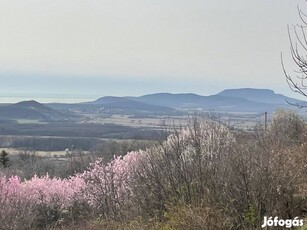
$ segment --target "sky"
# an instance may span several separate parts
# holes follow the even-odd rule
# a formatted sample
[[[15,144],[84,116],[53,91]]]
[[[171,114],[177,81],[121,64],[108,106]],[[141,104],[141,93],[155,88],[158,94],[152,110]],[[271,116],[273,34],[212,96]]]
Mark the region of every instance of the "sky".
[[[291,63],[287,25],[293,25],[300,22],[296,6],[307,9],[306,0],[219,0],[64,0],[0,0],[0,97],[4,100],[21,97],[71,99],[79,100],[109,95],[117,96],[138,95],[161,92],[184,93],[190,92],[205,95],[215,94],[227,88],[268,88],[289,96],[298,97],[289,90],[282,70],[280,56],[282,51],[286,65],[290,70],[294,67]]]

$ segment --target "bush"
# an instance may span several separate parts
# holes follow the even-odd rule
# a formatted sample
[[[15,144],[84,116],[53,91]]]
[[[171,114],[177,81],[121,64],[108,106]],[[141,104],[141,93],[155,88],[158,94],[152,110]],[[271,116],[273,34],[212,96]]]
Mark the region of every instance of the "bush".
[[[190,229],[197,230],[212,230],[229,229],[230,225],[228,225],[227,220],[223,218],[222,212],[209,207],[195,207],[188,205],[183,206],[179,206],[171,207],[165,214],[165,223],[161,229],[166,230],[173,230],[171,229],[182,230]]]
[[[293,112],[280,110],[280,111],[275,112],[270,126],[269,127],[270,136],[276,143],[276,141],[281,145],[295,145],[302,144],[305,140],[306,142],[306,126],[303,120],[303,119]]]
[[[305,125],[297,115],[286,112],[280,112],[274,118],[268,131],[259,128],[252,134],[241,133],[239,137],[220,122],[208,119],[193,118],[186,128],[179,130],[175,129],[165,141],[144,150],[130,152],[124,156],[115,156],[109,163],[104,163],[102,159],[96,161],[86,170],[67,179],[53,178],[47,176],[36,176],[24,181],[15,176],[8,178],[0,177],[0,220],[5,229],[45,229],[77,224],[85,219],[95,220],[87,229],[239,229],[258,229],[264,216],[278,216],[285,219],[301,216],[306,208],[307,162],[307,150]]]

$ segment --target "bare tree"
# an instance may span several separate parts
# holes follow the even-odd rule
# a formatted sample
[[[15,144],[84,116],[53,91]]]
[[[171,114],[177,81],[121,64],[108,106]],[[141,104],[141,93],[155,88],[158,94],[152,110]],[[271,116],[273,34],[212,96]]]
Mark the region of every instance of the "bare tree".
[[[296,66],[296,69],[294,69],[292,74],[290,74],[286,70],[282,56],[281,55],[282,66],[286,79],[290,89],[294,92],[299,94],[307,98],[307,83],[306,85],[307,77],[307,38],[306,34],[307,20],[307,15],[298,6],[298,13],[301,20],[301,24],[298,24],[291,26],[288,25],[288,34],[290,43],[290,47],[291,55],[293,61]],[[299,107],[300,108],[305,107],[305,106],[287,101],[288,103]]]

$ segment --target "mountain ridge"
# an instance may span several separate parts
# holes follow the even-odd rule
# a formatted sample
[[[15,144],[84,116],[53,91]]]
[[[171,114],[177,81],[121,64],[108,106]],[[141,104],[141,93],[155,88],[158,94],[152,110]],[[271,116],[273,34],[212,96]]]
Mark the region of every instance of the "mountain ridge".
[[[118,109],[122,111],[146,111],[150,112],[155,111],[159,112],[163,111],[165,112],[173,110],[179,111],[196,110],[223,112],[255,112],[260,113],[265,112],[271,112],[277,109],[287,109],[296,110],[298,108],[287,103],[288,100],[294,104],[305,105],[307,106],[306,102],[295,99],[276,93],[270,89],[242,88],[236,89],[226,89],[216,94],[205,96],[192,93],[171,93],[165,92],[159,93],[147,94],[140,96],[129,96],[121,97],[107,96],[99,98],[95,101],[84,103],[90,105],[100,106]]]
[[[204,111],[227,112],[255,112],[259,113],[266,112],[272,112],[278,109],[283,109],[298,110],[298,108],[287,103],[287,101],[296,104],[307,106],[307,102],[288,97],[277,93],[270,89],[239,88],[237,89],[226,89],[216,94],[205,96],[192,93],[170,93],[166,92],[160,93],[147,94],[140,96],[127,96],[123,97],[109,96],[101,97],[96,100],[87,102],[70,104],[60,103],[54,103],[42,104],[35,101],[24,101],[14,104],[0,106],[0,118],[10,110],[15,110],[14,116],[19,113],[36,113],[35,117],[41,117],[42,120],[45,114],[50,115],[63,112],[72,114],[75,111],[86,111],[96,113],[100,113],[104,111],[110,111],[113,113],[124,113],[129,114],[134,113],[167,114],[181,112]],[[16,111],[16,109],[23,109],[23,111]],[[4,112],[5,107],[8,111]]]
[[[278,94],[273,91],[273,90],[269,89],[265,89],[245,88],[240,88],[238,89],[226,89],[219,93],[217,95],[237,97],[242,97],[252,101],[261,102],[272,104],[288,104],[287,101],[292,103],[297,104],[307,105],[307,103],[303,101],[296,99],[288,97],[282,94]]]
[[[123,109],[144,111],[166,111],[164,112],[174,110],[171,108],[160,105],[155,105],[146,103],[131,99],[127,97],[106,96],[104,97],[99,98],[96,100],[91,102],[87,102],[86,104],[97,105],[106,106],[104,107]]]
[[[63,118],[63,116],[60,112],[46,106],[34,100],[29,100],[31,101],[22,101],[17,103],[5,105],[0,106],[0,119],[6,118],[13,119],[27,119],[46,120],[56,120],[62,118]]]
[[[287,109],[292,107],[286,101],[290,101],[297,104],[307,105],[306,102],[291,98],[280,94],[276,94],[273,90],[267,89],[243,88],[237,89],[227,89],[214,95],[206,96],[190,93],[181,93],[177,94],[167,93],[158,93],[145,95],[137,97],[128,97],[128,98],[149,104],[166,106],[179,109],[196,108],[219,111],[248,111],[257,112],[272,111],[281,108]]]

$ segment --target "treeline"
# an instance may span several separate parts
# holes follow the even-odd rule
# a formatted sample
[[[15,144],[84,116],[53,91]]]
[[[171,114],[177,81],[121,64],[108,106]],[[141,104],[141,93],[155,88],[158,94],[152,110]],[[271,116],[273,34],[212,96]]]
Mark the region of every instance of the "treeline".
[[[30,151],[63,151],[68,148],[69,149],[92,150],[103,142],[103,140],[96,138],[87,138],[53,137],[37,137],[15,136],[0,136],[0,147],[5,148],[11,148],[24,149]]]
[[[0,181],[0,216],[3,229],[37,229],[74,228],[82,226],[87,229],[259,229],[264,216],[277,216],[281,219],[293,219],[297,216],[303,218],[306,213],[307,173],[307,131],[304,121],[294,113],[281,111],[276,114],[267,130],[260,126],[256,126],[253,133],[246,133],[230,130],[218,120],[195,118],[191,119],[187,127],[180,130],[173,130],[166,140],[144,150],[132,151],[122,157],[115,157],[107,163],[100,159],[96,160],[88,169],[67,179],[53,178],[49,176],[35,177],[23,182],[19,177],[2,177]]]
[[[68,137],[77,138],[92,138],[125,139],[139,139],[144,140],[151,139],[155,139],[159,137],[158,132],[150,128],[141,128],[119,125],[111,123],[101,124],[82,123],[64,122],[52,122],[44,124],[31,124],[5,123],[0,123],[0,134],[7,136],[33,136],[38,138],[41,137],[55,137],[70,138]],[[8,140],[3,139],[4,142]],[[14,147],[13,145],[8,147]],[[1,141],[0,143],[5,143]]]
[[[11,154],[9,150],[3,150],[0,154],[0,176],[4,176],[9,177],[15,175],[19,176],[22,179],[29,179],[35,175],[39,176],[43,176],[47,174],[51,177],[67,178],[77,173],[82,172],[88,168],[93,161],[100,159],[106,163],[113,159],[115,156],[124,155],[128,152],[148,148],[154,145],[157,141],[141,140],[99,140],[99,142],[95,145],[91,151],[84,151],[72,145],[72,149],[66,149],[65,155],[58,155],[42,156],[35,151],[27,150],[21,150],[17,153]],[[1,167],[2,163],[2,154],[9,167]],[[65,144],[67,140],[63,140]],[[54,139],[58,141],[58,138]]]
[[[104,148],[104,146],[108,146],[114,149],[121,147],[113,147],[118,143],[123,143],[123,149],[127,144],[125,143],[133,142],[135,143],[150,142],[151,138],[154,140],[158,140],[161,136],[162,131],[155,131],[155,138],[149,137],[142,139],[143,138],[128,140],[115,140],[95,138],[69,137],[52,137],[14,136],[0,136],[0,148],[12,148],[21,149],[29,151],[64,151],[65,149],[74,150],[74,149],[86,151],[94,151],[96,152]],[[114,152],[114,154],[118,154],[118,152]]]

